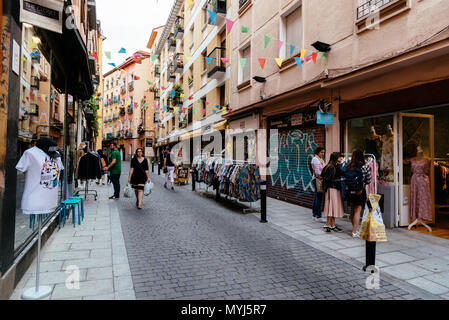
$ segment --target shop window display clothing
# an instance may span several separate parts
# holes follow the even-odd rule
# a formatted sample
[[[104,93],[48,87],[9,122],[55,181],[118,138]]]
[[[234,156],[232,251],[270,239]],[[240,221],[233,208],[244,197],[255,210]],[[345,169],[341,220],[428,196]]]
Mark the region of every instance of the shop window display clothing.
[[[15,168],[25,174],[25,185],[22,197],[21,207],[24,214],[46,214],[54,212],[58,205],[58,187],[61,176],[61,172],[64,168],[60,158],[52,158],[43,151],[37,147],[32,147],[24,152]]]
[[[411,162],[412,173],[411,184],[411,194],[410,217],[411,221],[416,219],[420,219],[428,221],[432,221],[432,208],[431,193],[429,176],[428,175],[430,171],[430,160],[426,158],[421,159],[423,160],[412,159]]]

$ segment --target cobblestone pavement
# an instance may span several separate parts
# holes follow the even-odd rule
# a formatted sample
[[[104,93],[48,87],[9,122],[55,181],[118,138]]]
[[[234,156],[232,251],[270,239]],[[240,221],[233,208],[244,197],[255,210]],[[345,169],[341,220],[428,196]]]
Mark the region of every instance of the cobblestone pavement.
[[[258,221],[255,215],[245,215],[238,210],[191,191],[191,186],[175,187],[174,191],[163,188],[163,176],[158,176],[156,171],[151,175],[155,186],[153,193],[144,199],[144,210],[137,210],[135,206],[135,198],[122,198],[118,201],[121,222],[135,293],[137,299],[354,299],[418,299],[423,297],[418,291],[401,288],[381,278],[379,289],[367,290],[366,285],[367,274],[352,265],[308,245]],[[125,163],[121,181],[123,188],[127,178],[127,163]]]

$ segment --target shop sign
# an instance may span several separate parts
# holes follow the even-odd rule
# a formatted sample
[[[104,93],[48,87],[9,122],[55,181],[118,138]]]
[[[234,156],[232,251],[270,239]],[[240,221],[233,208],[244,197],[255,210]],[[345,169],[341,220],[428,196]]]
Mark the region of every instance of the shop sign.
[[[20,69],[20,47],[18,43],[13,39],[13,47],[12,66],[12,71],[18,75],[19,75]]]
[[[153,139],[149,138],[151,139],[147,139],[146,142],[146,147],[153,147]]]
[[[300,114],[292,115],[291,118],[291,125],[293,126],[298,125],[302,125],[303,121],[303,115],[301,112]]]
[[[63,10],[64,2],[57,0],[20,0],[20,22],[24,23],[28,23],[37,27],[62,34],[62,22]]]
[[[334,123],[334,118],[335,114],[333,113],[329,113],[317,112],[317,124],[328,125],[333,125]]]

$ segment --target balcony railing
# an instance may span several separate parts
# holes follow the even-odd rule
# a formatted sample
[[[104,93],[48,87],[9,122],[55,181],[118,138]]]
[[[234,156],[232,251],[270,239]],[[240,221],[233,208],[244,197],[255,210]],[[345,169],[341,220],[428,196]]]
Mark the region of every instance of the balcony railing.
[[[248,1],[249,0],[239,0],[239,9],[243,7]]]
[[[154,90],[154,99],[159,99],[160,97],[159,90],[160,89],[156,88]]]
[[[365,0],[365,2],[357,8],[357,20],[358,20],[364,17],[381,8],[384,6],[389,4],[395,1],[396,0]]]
[[[121,88],[121,94],[125,94],[126,92],[126,87],[124,84]]]
[[[183,62],[183,54],[181,53],[177,53],[174,58],[174,63],[173,61],[174,67],[174,72],[177,73],[182,73],[184,67]]]
[[[125,109],[126,108],[122,107],[120,109],[120,115],[125,115]]]
[[[168,82],[172,82],[173,83],[175,81],[176,75],[175,75],[173,63],[172,64],[171,63],[167,69],[167,80]]]
[[[221,77],[222,76],[226,73],[226,67],[222,60],[221,59],[225,57],[226,53],[226,48],[216,47],[207,57],[212,58],[211,62],[207,65],[207,76],[210,78],[216,79]]]
[[[155,69],[154,72],[155,78],[159,79],[160,77],[160,67],[159,65],[155,65]]]
[[[167,41],[168,49],[169,52],[174,52],[176,48],[176,40],[173,34],[169,34],[171,35],[169,36]]]
[[[175,39],[182,39],[184,34],[184,18],[180,16],[178,16],[175,21],[174,35]]]
[[[31,78],[31,85],[30,83],[31,88],[38,89],[39,89],[39,85],[40,81],[39,77],[35,76],[34,76],[32,77]]]
[[[133,91],[134,89],[134,81],[130,81],[128,84],[128,89],[129,91]]]

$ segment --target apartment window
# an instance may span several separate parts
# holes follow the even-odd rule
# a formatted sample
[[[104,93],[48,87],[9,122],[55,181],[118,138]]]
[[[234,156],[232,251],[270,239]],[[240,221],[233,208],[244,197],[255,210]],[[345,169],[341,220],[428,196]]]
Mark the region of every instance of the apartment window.
[[[280,32],[281,34],[281,38],[284,42],[283,50],[281,58],[287,59],[299,53],[302,46],[302,14],[301,5],[288,12],[284,15],[281,21],[281,28]],[[295,46],[294,50],[291,54],[291,45]]]
[[[203,118],[206,117],[207,112],[206,107],[206,97],[202,97],[204,98],[201,98],[202,110],[202,116]]]
[[[219,96],[220,102],[220,107],[225,106],[226,102],[225,104],[225,85],[224,85],[220,87],[219,86],[220,98]]]
[[[251,68],[251,46],[249,45],[245,48],[240,50],[239,53],[240,58],[241,58],[246,59],[246,61],[243,69],[240,63],[240,59],[239,60],[239,66],[238,64],[239,72],[239,84],[241,84],[250,80]]]

